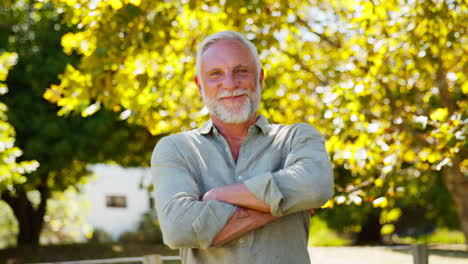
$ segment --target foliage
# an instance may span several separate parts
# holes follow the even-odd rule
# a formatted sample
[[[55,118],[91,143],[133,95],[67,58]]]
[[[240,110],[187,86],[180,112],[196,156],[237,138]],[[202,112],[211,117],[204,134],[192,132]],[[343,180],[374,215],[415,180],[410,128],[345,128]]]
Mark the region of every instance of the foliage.
[[[11,209],[4,201],[0,201],[0,249],[13,246],[16,244],[16,235],[18,232],[18,226]]]
[[[32,6],[22,1],[16,1],[10,8],[10,13],[4,10],[10,31],[3,31],[1,37],[6,40],[5,48],[17,51],[19,58],[18,64],[13,68],[7,81],[12,89],[5,99],[6,104],[10,106],[9,119],[17,131],[17,141],[24,151],[24,158],[32,157],[41,164],[39,170],[28,178],[28,183],[38,184],[41,180],[42,174],[48,174],[49,185],[58,190],[64,190],[71,184],[78,182],[81,177],[86,176],[85,169],[86,162],[96,162],[105,160],[105,154],[115,153],[123,165],[135,165],[147,162],[147,157],[141,156],[129,157],[132,150],[139,151],[140,146],[129,142],[129,146],[120,145],[117,152],[116,142],[124,142],[133,135],[142,138],[146,135],[135,126],[127,127],[125,123],[120,121],[117,115],[105,111],[101,111],[92,118],[85,119],[72,114],[59,119],[56,114],[58,108],[49,104],[42,99],[42,94],[46,87],[57,81],[57,75],[63,71],[67,63],[75,63],[78,56],[67,56],[62,50],[60,43],[61,36],[72,29],[60,24],[61,18],[54,6],[50,4],[37,8],[38,3]],[[58,177],[65,172],[68,177]],[[36,113],[31,120],[30,113]],[[48,67],[39,67],[45,63]],[[142,153],[147,153],[149,148]]]
[[[120,114],[121,118],[144,126],[155,136],[194,128],[207,118],[207,110],[203,108],[193,81],[196,44],[205,36],[219,30],[232,29],[242,32],[258,47],[267,73],[261,113],[275,123],[310,122],[320,129],[327,138],[327,147],[338,170],[342,167],[348,174],[337,178],[339,196],[328,203],[328,207],[338,203],[368,204],[386,210],[398,206],[394,200],[406,197],[417,197],[417,186],[428,182],[440,172],[456,204],[460,221],[468,237],[467,205],[462,196],[468,188],[456,182],[465,181],[468,169],[466,132],[468,83],[466,72],[467,48],[466,1],[457,0],[407,1],[402,0],[380,1],[294,1],[290,2],[268,1],[172,1],[155,4],[151,1],[127,0],[99,1],[50,0],[63,10],[64,20],[80,29],[62,36],[61,42],[65,53],[83,56],[79,64],[67,66],[58,85],[52,85],[42,96],[60,107],[59,114],[63,115],[76,111],[87,117],[103,106]]]
[[[12,189],[13,184],[24,182],[26,179],[23,174],[33,171],[38,167],[38,163],[35,161],[27,161],[17,162],[16,159],[22,155],[22,151],[17,147],[14,146],[15,140],[15,131],[13,126],[8,122],[7,113],[7,106],[0,101],[0,192],[6,189]],[[0,95],[7,93],[8,89],[4,82],[7,77],[9,69],[16,64],[18,56],[14,53],[2,52],[0,51]]]
[[[110,234],[106,231],[102,229],[98,228],[93,230],[91,238],[90,237],[89,242],[94,243],[109,243],[113,241],[112,235]]]
[[[450,244],[461,244],[465,243],[465,238],[462,232],[454,230],[450,230],[446,228],[440,228],[442,229],[437,229],[434,233],[427,235],[416,237],[398,237],[397,239],[393,238],[394,242],[411,244],[426,243]]]
[[[63,192],[55,192],[49,200],[45,216],[44,227],[40,238],[41,244],[55,244],[79,242],[90,236],[91,227],[86,223],[87,209],[88,205],[83,196],[78,194],[75,188],[70,187]],[[16,237],[18,233],[18,223],[10,207],[4,202],[0,200],[0,248],[12,247],[16,245]],[[28,192],[29,198],[36,208],[40,202],[40,194],[35,190]]]
[[[144,235],[144,241],[148,242],[157,243],[162,243],[162,234],[160,228],[159,222],[157,217],[156,210],[150,210],[142,215],[142,219],[138,225],[138,231],[143,233]]]
[[[119,237],[119,241],[129,243],[129,242],[152,243],[157,244],[163,242],[162,235],[160,228],[159,222],[157,219],[156,210],[151,210],[144,213],[141,218],[136,231],[131,231],[125,232]]]
[[[322,219],[318,216],[311,217],[309,239],[308,244],[311,246],[343,246],[350,245],[351,241],[337,234],[337,232],[329,228],[326,221]]]
[[[466,77],[463,71],[466,36],[463,14],[467,7],[462,1],[415,2],[385,1],[378,5],[368,1],[357,1],[299,4],[260,3],[250,3],[239,9],[239,3],[210,4],[199,1],[167,3],[156,5],[143,1],[96,1],[89,4],[58,0],[54,2],[65,4],[67,21],[81,26],[80,32],[66,34],[62,39],[63,49],[71,55],[73,51],[84,56],[78,67],[68,66],[59,85],[52,86],[43,96],[61,107],[60,114],[76,109],[86,116],[94,106],[102,105],[119,112],[130,113],[130,120],[143,124],[155,134],[159,134],[187,129],[203,114],[199,100],[187,100],[197,93],[193,82],[195,44],[204,36],[215,31],[233,28],[245,33],[259,47],[267,74],[263,113],[274,121],[285,123],[304,121],[312,122],[327,133],[329,150],[333,153],[333,160],[360,176],[346,188],[368,184],[378,187],[387,184],[388,195],[404,195],[395,191],[403,176],[420,177],[431,169],[439,170],[465,147]]]
[[[88,212],[90,204],[86,197],[79,193],[77,189],[71,186],[63,192],[55,192],[49,200],[46,214],[44,218],[44,225],[40,239],[41,244],[60,244],[82,242],[91,237],[92,229],[91,225],[87,221]]]
[[[445,186],[440,172],[433,172],[433,174],[429,174],[422,178],[418,178],[406,179],[402,184],[408,191],[405,196],[394,199],[382,199],[375,201],[364,201],[355,196],[347,197],[343,194],[338,194],[335,198],[331,208],[321,211],[320,215],[326,219],[329,227],[341,233],[345,233],[350,235],[360,233],[368,215],[374,210],[379,210],[380,214],[380,224],[386,226],[383,235],[387,235],[386,231],[394,231],[398,234],[405,234],[412,230],[416,233],[412,235],[428,232],[425,230],[430,226],[453,229],[459,228],[459,224],[456,213],[452,205],[451,195]],[[375,197],[380,197],[385,193],[385,188],[373,188],[367,190],[367,195]],[[338,180],[346,182],[352,180],[354,177],[350,175],[346,176],[346,172],[341,171],[337,172]]]
[[[0,188],[1,198],[8,203],[15,213],[19,226],[18,243],[38,243],[47,201],[54,192],[61,192],[86,180],[88,174],[85,166],[89,163],[116,161],[125,166],[137,165],[143,166],[149,163],[149,155],[156,139],[139,126],[127,123],[119,119],[119,115],[108,110],[96,111],[94,115],[85,119],[75,113],[60,117],[57,116],[58,107],[41,98],[46,88],[58,82],[57,75],[63,72],[67,64],[75,65],[80,56],[67,56],[60,45],[61,37],[74,29],[61,23],[62,17],[53,4],[22,0],[20,1],[8,1],[0,7],[0,50],[15,51],[19,62],[10,70],[6,83],[11,91],[2,99],[8,107],[8,120],[16,131],[16,145],[24,151],[19,161],[36,160],[41,166],[26,177],[18,178],[8,189]],[[27,196],[28,191],[39,190],[40,204],[35,207]]]

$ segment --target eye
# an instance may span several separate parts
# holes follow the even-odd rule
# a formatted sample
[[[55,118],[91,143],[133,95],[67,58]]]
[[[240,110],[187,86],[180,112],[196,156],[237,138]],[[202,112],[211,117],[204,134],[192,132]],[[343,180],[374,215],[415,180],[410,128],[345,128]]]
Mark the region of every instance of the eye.
[[[234,72],[239,73],[246,73],[249,71],[246,69],[236,69],[236,71]]]
[[[221,72],[219,71],[216,71],[212,72],[208,75],[211,77],[217,77],[221,75]]]

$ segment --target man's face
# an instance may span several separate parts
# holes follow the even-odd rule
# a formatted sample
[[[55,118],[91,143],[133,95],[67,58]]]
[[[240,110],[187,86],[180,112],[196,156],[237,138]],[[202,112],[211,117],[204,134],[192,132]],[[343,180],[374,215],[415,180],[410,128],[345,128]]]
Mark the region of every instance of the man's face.
[[[257,111],[260,101],[260,93],[262,88],[263,72],[258,76],[255,60],[247,47],[243,44],[234,40],[220,40],[213,44],[203,53],[202,58],[200,73],[195,79],[203,97],[205,103],[211,114],[227,123],[241,123],[246,121]]]

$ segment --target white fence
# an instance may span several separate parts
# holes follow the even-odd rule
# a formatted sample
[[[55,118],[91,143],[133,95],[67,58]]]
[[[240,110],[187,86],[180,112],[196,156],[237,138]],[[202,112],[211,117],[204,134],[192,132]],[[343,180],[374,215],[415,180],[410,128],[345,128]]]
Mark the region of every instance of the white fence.
[[[104,259],[84,260],[73,261],[55,262],[33,263],[34,264],[97,264],[118,263],[132,263],[155,264],[163,264],[164,261],[173,260],[181,260],[180,256],[171,256],[151,255],[146,255],[142,257],[137,257],[115,258]]]
[[[173,260],[181,260],[180,256],[172,256],[150,255],[146,255],[142,257],[112,258],[108,259],[82,260],[76,261],[38,263],[32,263],[34,264],[97,264],[120,263],[131,263],[154,264],[163,264],[164,261]],[[415,245],[393,246],[390,248],[397,249],[411,249],[413,257],[413,264],[428,264],[428,250],[427,245],[423,244],[417,244]]]
[[[417,244],[412,246],[413,259],[413,263],[416,264],[428,264],[428,255],[429,257],[427,245],[423,244]]]

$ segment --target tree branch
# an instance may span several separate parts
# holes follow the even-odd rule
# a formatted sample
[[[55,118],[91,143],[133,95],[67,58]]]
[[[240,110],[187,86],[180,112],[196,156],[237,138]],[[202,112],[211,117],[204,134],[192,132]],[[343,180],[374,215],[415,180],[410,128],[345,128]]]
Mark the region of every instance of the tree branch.
[[[306,65],[303,62],[301,58],[299,58],[297,54],[293,54],[285,50],[281,49],[279,50],[297,62],[301,67],[303,69],[307,72],[314,76],[315,79],[322,85],[328,85],[328,80],[325,79],[316,74],[315,72]]]
[[[440,98],[443,105],[448,108],[449,116],[451,116],[454,112],[454,105],[451,103],[452,95],[448,89],[448,84],[446,78],[446,71],[445,71],[443,62],[438,56],[436,59],[438,65],[436,73],[436,80],[440,94]]]
[[[330,45],[336,48],[341,48],[341,44],[332,40],[327,36],[325,34],[316,32],[313,28],[311,28],[307,22],[303,19],[297,15],[296,14],[296,19],[299,23],[302,26],[306,27],[309,31],[311,33],[319,37],[320,37],[321,40],[323,40]]]

